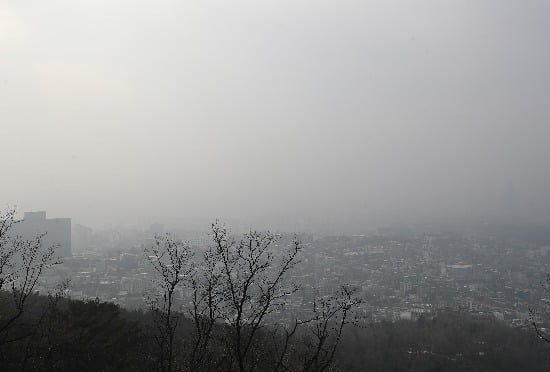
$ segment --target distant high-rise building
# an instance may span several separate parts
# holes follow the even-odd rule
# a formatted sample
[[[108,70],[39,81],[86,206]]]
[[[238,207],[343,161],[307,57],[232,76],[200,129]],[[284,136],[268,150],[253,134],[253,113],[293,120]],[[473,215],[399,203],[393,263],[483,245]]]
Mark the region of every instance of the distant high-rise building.
[[[26,239],[31,239],[40,234],[46,233],[42,240],[42,247],[48,247],[53,245],[57,246],[55,250],[54,257],[71,257],[71,218],[59,218],[47,219],[45,210],[37,212],[25,212],[23,220],[19,221],[14,227],[14,232]]]

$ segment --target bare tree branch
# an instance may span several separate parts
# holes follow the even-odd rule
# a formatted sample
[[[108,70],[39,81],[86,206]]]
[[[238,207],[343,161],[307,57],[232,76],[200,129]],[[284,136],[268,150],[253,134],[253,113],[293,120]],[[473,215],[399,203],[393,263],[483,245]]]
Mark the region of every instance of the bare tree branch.
[[[180,317],[175,308],[175,290],[182,285],[193,272],[193,266],[190,259],[192,255],[188,244],[178,240],[167,234],[162,236],[155,236],[155,243],[150,247],[146,247],[145,252],[150,263],[158,275],[157,283],[159,292],[150,297],[147,301],[154,315],[157,329],[156,341],[159,348],[159,361],[161,372],[171,372],[177,369],[178,363],[176,356],[176,331]]]

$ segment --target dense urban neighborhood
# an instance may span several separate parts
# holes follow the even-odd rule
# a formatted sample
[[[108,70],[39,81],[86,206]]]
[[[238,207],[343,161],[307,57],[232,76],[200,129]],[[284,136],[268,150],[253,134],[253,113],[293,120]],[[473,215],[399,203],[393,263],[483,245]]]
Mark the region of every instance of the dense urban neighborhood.
[[[346,284],[358,290],[358,295],[365,301],[360,305],[364,321],[394,321],[404,319],[418,319],[421,315],[432,316],[439,310],[452,309],[479,315],[495,317],[514,327],[523,327],[529,324],[531,310],[542,309],[548,296],[544,285],[546,273],[550,272],[550,246],[515,237],[465,234],[451,234],[417,235],[411,234],[336,236],[323,237],[304,234],[299,237],[303,248],[300,261],[288,278],[299,286],[299,290],[286,300],[285,316],[293,316],[308,311],[314,298],[336,292],[341,285]],[[97,299],[114,303],[130,309],[146,307],[145,298],[155,291],[155,275],[146,256],[145,248],[152,244],[155,234],[165,234],[161,225],[153,225],[150,230],[96,231],[78,225],[74,227],[72,256],[64,257],[61,265],[56,266],[41,278],[39,291],[46,292],[62,281],[69,280],[67,295],[75,299]],[[183,238],[199,257],[210,242],[207,234],[196,233]],[[177,299],[183,303],[189,300],[188,288],[178,288]],[[290,235],[283,235],[280,248],[289,243]]]

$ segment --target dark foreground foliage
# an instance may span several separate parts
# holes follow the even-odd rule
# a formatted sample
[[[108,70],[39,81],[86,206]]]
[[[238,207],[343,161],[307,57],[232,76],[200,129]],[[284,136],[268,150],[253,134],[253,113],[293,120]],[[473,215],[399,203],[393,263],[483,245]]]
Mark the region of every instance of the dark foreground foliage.
[[[440,313],[433,319],[421,318],[417,321],[384,322],[371,325],[365,329],[349,329],[339,349],[338,361],[343,370],[391,371],[550,371],[548,347],[530,330],[512,329],[503,322],[490,317],[448,311]]]
[[[540,341],[533,332],[510,328],[496,320],[447,311],[432,319],[422,318],[417,321],[384,322],[348,329],[344,335],[331,370],[356,371],[545,371],[549,370],[547,345]],[[0,371],[154,371],[158,369],[154,336],[153,316],[147,312],[124,310],[115,305],[96,301],[83,302],[43,296],[32,296],[26,311],[13,328],[0,339]],[[293,350],[286,359],[284,368],[272,358],[282,343],[282,334],[265,328],[254,347],[252,369],[257,371],[284,370],[303,371],[307,360],[307,332],[299,336],[289,347]],[[220,341],[223,337],[215,337],[210,347],[210,358],[220,362],[210,370],[231,370],[230,364],[223,364],[224,346]],[[177,352],[184,357],[192,351],[186,349],[186,341],[193,329],[191,321],[183,320],[179,331],[182,342]],[[3,296],[0,306],[0,320],[6,318],[11,311],[8,299]],[[219,336],[226,332],[226,328],[218,325],[215,332]]]

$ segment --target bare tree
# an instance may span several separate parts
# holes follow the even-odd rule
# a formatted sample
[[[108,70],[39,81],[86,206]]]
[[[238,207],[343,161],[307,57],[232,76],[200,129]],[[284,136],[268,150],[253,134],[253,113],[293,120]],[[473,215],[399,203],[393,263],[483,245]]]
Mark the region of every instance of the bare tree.
[[[272,345],[274,360],[274,372],[287,371],[320,372],[333,368],[337,348],[340,343],[345,326],[349,324],[359,325],[361,319],[357,311],[362,300],[355,296],[355,291],[344,284],[335,294],[315,298],[312,305],[311,315],[300,320],[296,319],[285,326],[280,326],[272,330]]]
[[[284,371],[292,371],[293,363],[289,359],[293,358],[291,354],[294,348],[293,343],[295,336],[304,322],[295,318],[289,326],[285,326],[285,325],[273,328],[271,334],[271,339],[273,350],[273,372]]]
[[[159,349],[159,358],[160,370],[164,372],[172,372],[179,367],[177,358],[176,333],[180,317],[175,305],[177,288],[182,286],[192,273],[193,267],[191,260],[191,253],[189,245],[168,235],[155,236],[155,243],[150,247],[146,247],[145,252],[149,261],[158,275],[158,292],[148,299],[148,303],[155,317],[155,322],[158,333],[155,338]]]
[[[295,238],[290,248],[279,251],[275,249],[280,236],[267,232],[250,231],[237,240],[231,236],[227,228],[217,221],[212,226],[213,247],[205,258],[208,266],[216,269],[220,300],[216,310],[229,329],[228,335],[224,340],[226,351],[225,359],[232,369],[242,372],[256,370],[258,361],[250,352],[259,330],[266,326],[266,318],[275,312],[283,309],[286,298],[299,288],[294,284],[286,282],[285,275],[296,265],[301,247],[299,241]]]
[[[46,269],[58,263],[53,257],[56,246],[42,247],[42,240],[46,233],[42,233],[29,240],[13,234],[13,229],[17,221],[15,217],[16,210],[12,208],[0,214],[0,296],[11,298],[11,311],[0,318],[0,346],[8,342],[13,342],[10,332],[16,322],[23,315],[27,301],[34,291],[40,277]],[[17,335],[18,339],[29,335]]]
[[[359,319],[355,311],[362,302],[362,300],[355,296],[355,291],[347,286],[343,286],[333,295],[316,298],[313,304],[313,317],[307,321],[310,333],[310,337],[306,338],[306,345],[309,351],[306,355],[303,365],[302,372],[322,372],[326,370],[333,364],[336,350],[341,340],[344,327],[349,324],[357,324]]]
[[[189,246],[168,236],[156,237],[154,246],[146,250],[149,260],[159,275],[160,294],[148,301],[157,319],[160,370],[165,371],[184,369],[193,371],[232,370],[242,372],[270,369],[276,371],[323,371],[331,366],[345,326],[356,321],[354,310],[362,302],[354,296],[354,291],[345,286],[332,296],[318,298],[313,304],[312,316],[305,320],[295,319],[291,324],[281,325],[279,313],[283,310],[288,298],[300,288],[288,279],[288,275],[298,262],[302,246],[296,237],[287,247],[280,247],[281,236],[267,232],[251,231],[239,237],[234,236],[221,222],[217,221],[210,226],[212,243],[193,264]],[[187,339],[187,363],[176,363],[175,354],[182,346],[174,340],[180,315],[174,307],[174,293],[177,287],[189,289],[189,296],[184,307],[193,324],[193,336]],[[296,347],[298,336],[311,331],[305,346]]]
[[[194,337],[192,341],[192,348],[189,363],[189,369],[193,371],[204,370],[209,371],[216,364],[215,360],[216,356],[209,349],[216,323],[220,318],[220,305],[222,300],[221,289],[221,277],[216,264],[216,260],[212,257],[213,253],[211,249],[204,252],[203,259],[196,269],[190,283],[192,292],[192,296],[191,305],[188,311],[193,322],[194,330]]]

